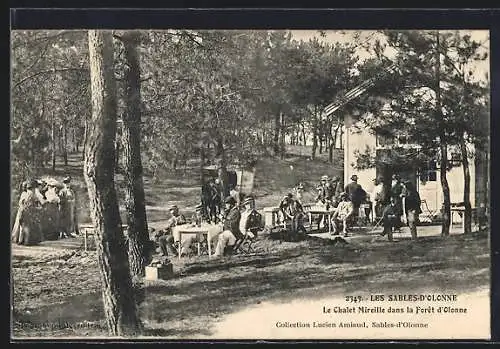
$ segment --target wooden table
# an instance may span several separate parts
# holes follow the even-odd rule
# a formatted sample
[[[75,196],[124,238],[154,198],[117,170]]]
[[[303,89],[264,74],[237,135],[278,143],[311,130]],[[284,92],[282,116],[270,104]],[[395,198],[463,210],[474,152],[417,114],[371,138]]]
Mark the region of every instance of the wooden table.
[[[452,207],[451,209],[450,207],[451,215],[451,220],[450,224],[453,224],[453,220],[455,212],[456,214],[457,212],[460,217],[461,215],[462,227],[462,231],[464,234],[465,230],[465,216],[464,218],[465,211],[465,207]],[[471,208],[471,212],[472,216],[475,214],[476,210],[476,208]]]
[[[93,224],[85,224],[83,225],[79,225],[79,232],[83,232],[84,246],[84,250],[87,251],[88,249],[88,240],[89,236],[94,236],[94,240],[95,238],[95,228]],[[122,229],[124,233],[125,234],[128,227],[126,224],[122,224]]]
[[[182,248],[182,235],[191,235],[195,234],[197,238],[197,243],[198,255],[201,255],[201,238],[206,236],[207,240],[208,248],[208,253],[209,257],[212,257],[211,248],[211,242],[212,238],[222,232],[222,226],[218,225],[207,224],[203,224],[199,227],[188,224],[173,227],[172,232],[175,241],[179,241],[179,249],[178,253],[179,259],[181,258]]]
[[[317,207],[311,206],[308,210],[307,212],[309,217],[309,222],[311,229],[312,227],[312,215],[315,214],[326,215],[328,218],[328,223],[329,233],[331,233],[332,224],[331,220],[333,215],[335,211],[333,210],[328,210],[324,207]]]

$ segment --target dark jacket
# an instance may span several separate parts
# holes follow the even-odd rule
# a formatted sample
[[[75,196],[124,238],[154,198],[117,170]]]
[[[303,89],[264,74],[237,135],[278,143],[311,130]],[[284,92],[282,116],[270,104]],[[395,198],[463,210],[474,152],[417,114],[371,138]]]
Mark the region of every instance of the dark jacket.
[[[421,202],[420,197],[418,192],[413,190],[409,190],[406,194],[405,201],[405,209],[407,214],[410,211],[415,211],[416,215],[422,213],[420,205],[421,205]]]
[[[366,190],[362,189],[361,185],[355,182],[351,182],[345,187],[345,191],[349,196],[350,200],[354,203],[352,204],[358,205],[365,200],[366,196]]]
[[[224,220],[223,226],[223,230],[230,230],[237,239],[244,237],[239,228],[239,226],[241,215],[239,210],[237,207],[233,207],[228,211]]]
[[[398,209],[397,205],[393,206],[390,204],[389,204],[385,206],[385,207],[382,215],[384,220],[387,221],[395,221],[399,220],[400,216],[399,211],[399,207]]]
[[[248,219],[246,223],[246,229],[251,231],[254,232],[263,228],[263,224],[262,215],[255,210],[252,210],[252,211],[248,217]]]

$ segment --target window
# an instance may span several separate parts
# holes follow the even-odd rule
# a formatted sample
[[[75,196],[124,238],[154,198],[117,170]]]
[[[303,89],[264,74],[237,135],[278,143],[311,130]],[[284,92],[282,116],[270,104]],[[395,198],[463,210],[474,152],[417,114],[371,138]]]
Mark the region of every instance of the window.
[[[437,162],[436,160],[432,160],[427,163],[427,166],[424,167],[419,169],[419,176],[421,183],[437,181]]]

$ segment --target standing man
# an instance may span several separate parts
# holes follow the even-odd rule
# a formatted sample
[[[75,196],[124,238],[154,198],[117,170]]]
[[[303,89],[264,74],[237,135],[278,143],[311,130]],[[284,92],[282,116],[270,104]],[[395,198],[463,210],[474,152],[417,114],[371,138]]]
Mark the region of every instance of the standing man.
[[[337,207],[338,203],[341,201],[340,196],[343,192],[342,183],[341,184],[340,179],[338,176],[334,176],[331,183],[333,195],[333,206],[336,207]]]
[[[374,222],[376,218],[381,216],[380,215],[382,210],[383,192],[383,179],[379,178],[374,178],[373,181],[375,186],[370,196],[371,201],[372,205],[372,222]]]
[[[400,217],[401,216],[403,215],[402,197],[404,196],[403,190],[404,192],[404,186],[399,175],[395,173],[392,177],[391,189],[390,196],[395,199],[396,205],[396,209]]]
[[[413,185],[409,180],[404,183],[405,189],[403,192],[405,203],[405,207],[408,225],[410,229],[412,241],[417,239],[417,230],[416,225],[418,224],[419,214],[422,213],[420,206],[421,202],[419,194],[415,189]]]
[[[326,208],[328,209],[332,203],[334,196],[335,192],[329,177],[327,175],[323,175],[321,178],[320,185],[318,188],[319,192],[317,197],[316,200],[321,202],[322,203],[327,206]]]
[[[61,224],[61,238],[66,236],[73,237],[74,232],[78,234],[77,214],[76,205],[76,197],[75,193],[71,187],[71,178],[72,177],[68,176],[63,179],[63,187],[59,193],[60,200]]]
[[[359,183],[357,183],[358,178],[357,175],[351,175],[351,183],[347,184],[345,188],[345,191],[349,197],[353,205],[354,212],[351,218],[356,219],[359,215],[359,211],[361,203],[366,199],[366,193]]]
[[[210,222],[217,223],[220,212],[221,204],[221,192],[220,192],[216,182],[212,178],[208,184],[207,192],[208,198],[208,208],[207,212]]]
[[[390,197],[390,202],[384,209],[382,216],[383,220],[383,225],[384,231],[380,234],[383,236],[388,235],[388,239],[391,243],[393,240],[393,228],[397,228],[400,227],[401,223],[400,217],[399,210],[397,206],[396,200],[394,197]]]

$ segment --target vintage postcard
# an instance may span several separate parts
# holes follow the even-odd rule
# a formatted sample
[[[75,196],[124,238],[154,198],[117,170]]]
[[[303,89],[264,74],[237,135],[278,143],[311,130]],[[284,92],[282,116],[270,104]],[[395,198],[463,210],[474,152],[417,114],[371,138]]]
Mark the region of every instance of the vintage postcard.
[[[491,338],[490,309],[490,33],[486,30],[197,30],[167,29],[144,30],[11,30],[11,57],[11,340],[37,338],[50,340],[84,338],[247,340],[309,339],[314,340],[475,340]]]

